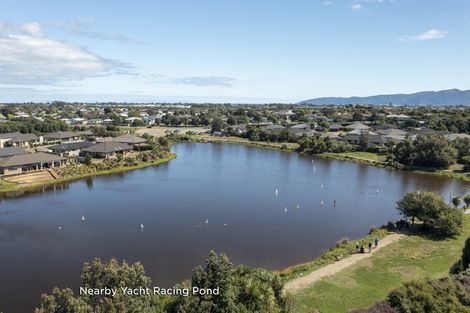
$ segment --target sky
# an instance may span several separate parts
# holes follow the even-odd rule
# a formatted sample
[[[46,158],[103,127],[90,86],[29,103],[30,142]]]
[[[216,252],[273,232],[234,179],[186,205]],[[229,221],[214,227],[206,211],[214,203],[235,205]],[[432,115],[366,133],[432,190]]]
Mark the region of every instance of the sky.
[[[68,1],[0,0],[0,102],[74,101],[197,102],[269,103],[279,102],[291,103],[311,98],[333,96],[362,96],[458,88],[464,90],[470,88],[470,0],[200,0]]]

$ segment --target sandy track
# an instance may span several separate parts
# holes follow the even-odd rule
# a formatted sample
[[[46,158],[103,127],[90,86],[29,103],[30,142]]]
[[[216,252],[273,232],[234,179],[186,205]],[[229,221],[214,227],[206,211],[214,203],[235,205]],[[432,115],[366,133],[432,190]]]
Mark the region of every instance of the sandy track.
[[[377,248],[374,248],[371,253],[358,254],[354,254],[349,257],[343,259],[334,263],[323,267],[310,273],[305,276],[299,277],[292,280],[286,283],[283,290],[294,293],[310,285],[319,280],[332,275],[355,264],[359,261],[370,257],[379,250],[388,245],[399,240],[406,236],[402,234],[392,234],[383,238],[380,242]]]

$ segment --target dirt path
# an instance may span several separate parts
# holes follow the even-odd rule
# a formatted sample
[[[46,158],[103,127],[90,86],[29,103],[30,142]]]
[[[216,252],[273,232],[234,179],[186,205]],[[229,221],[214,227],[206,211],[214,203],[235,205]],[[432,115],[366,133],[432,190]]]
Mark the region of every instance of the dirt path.
[[[305,276],[299,277],[292,280],[286,283],[284,287],[285,291],[289,292],[294,293],[321,279],[332,275],[338,272],[355,264],[359,261],[370,257],[376,252],[382,248],[406,236],[402,234],[392,234],[383,238],[379,243],[378,247],[373,249],[371,253],[358,254],[354,254],[349,257],[343,259],[334,263],[323,267],[310,273]]]

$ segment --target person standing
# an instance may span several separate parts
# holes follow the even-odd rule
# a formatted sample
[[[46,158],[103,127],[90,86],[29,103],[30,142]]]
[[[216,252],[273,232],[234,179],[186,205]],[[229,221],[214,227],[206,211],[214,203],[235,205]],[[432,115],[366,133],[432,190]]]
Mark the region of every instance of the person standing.
[[[368,245],[369,250],[369,254],[371,252],[372,244],[371,240]]]

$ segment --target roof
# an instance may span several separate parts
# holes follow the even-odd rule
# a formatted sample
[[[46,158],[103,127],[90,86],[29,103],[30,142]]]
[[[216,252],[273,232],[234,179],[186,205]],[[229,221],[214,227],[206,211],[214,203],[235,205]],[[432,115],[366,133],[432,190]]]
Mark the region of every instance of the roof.
[[[137,144],[146,143],[146,140],[140,137],[128,134],[126,134],[116,137],[107,137],[100,139],[97,140],[97,142],[116,142],[130,144]]]
[[[448,134],[443,136],[448,140],[453,141],[454,141],[458,139],[466,139],[464,138],[470,139],[470,135],[463,133],[458,133],[454,134]]]
[[[33,153],[18,155],[14,155],[0,160],[0,167],[8,167],[26,165],[41,163],[45,163],[54,162],[65,160],[65,158],[60,157],[56,155],[51,154],[42,152],[36,152],[38,153]]]
[[[122,143],[137,144],[148,142],[146,140],[140,137],[128,134],[124,134],[115,138],[116,140],[117,141]]]
[[[17,132],[13,133],[8,133],[0,134],[0,139],[9,139],[8,142],[21,142],[34,141],[38,140],[38,137],[34,134],[25,134]]]
[[[106,141],[91,146],[86,148],[83,148],[82,151],[93,153],[111,153],[125,151],[134,149],[131,147],[133,146],[126,145],[128,144],[112,141]]]
[[[85,142],[77,142],[67,143],[51,146],[49,148],[50,150],[55,151],[65,151],[76,150],[86,148],[91,146],[95,143],[83,141]]]
[[[21,147],[8,147],[4,148],[1,148],[0,151],[0,157],[6,157],[15,155],[19,155],[28,153],[26,150]]]
[[[362,123],[356,122],[354,123],[345,127],[348,129],[370,129],[370,127]]]
[[[64,139],[68,138],[77,137],[80,135],[78,134],[73,132],[67,131],[58,131],[60,132],[55,132],[46,134],[45,137],[45,138],[50,139]]]

